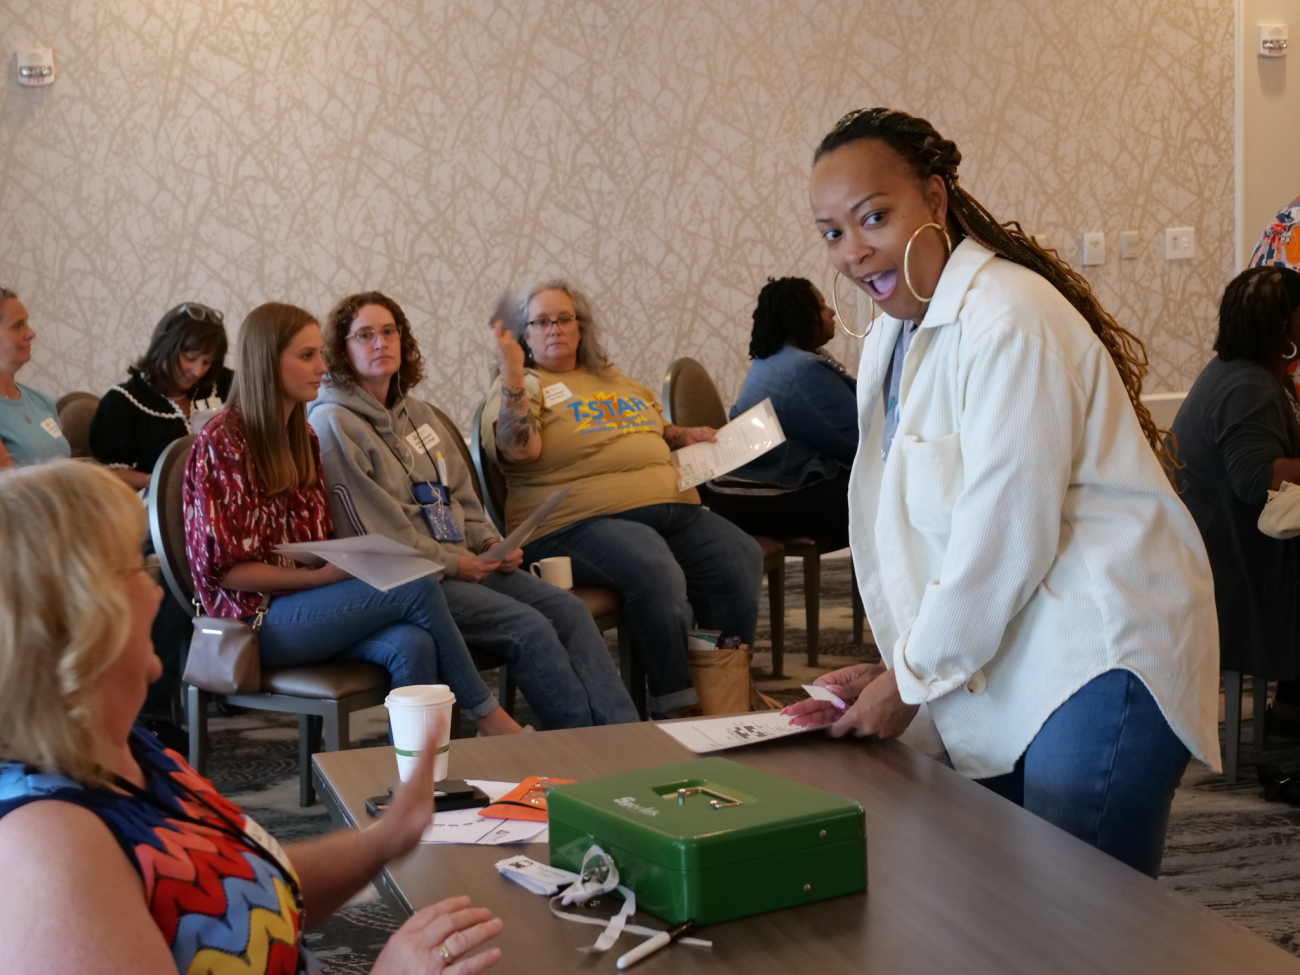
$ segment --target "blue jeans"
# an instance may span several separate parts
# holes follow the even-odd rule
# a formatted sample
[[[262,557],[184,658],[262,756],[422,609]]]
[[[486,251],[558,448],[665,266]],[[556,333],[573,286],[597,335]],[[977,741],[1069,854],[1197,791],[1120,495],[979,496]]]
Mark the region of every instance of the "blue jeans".
[[[367,660],[388,669],[393,685],[444,683],[450,686],[464,715],[474,721],[493,712],[499,704],[487,688],[452,617],[438,580],[430,575],[384,592],[354,578],[316,589],[274,596],[259,633],[260,658],[264,666],[297,666],[330,659]]]
[[[523,571],[493,572],[478,583],[446,578],[441,585],[452,616],[467,644],[506,660],[542,727],[548,729],[633,722],[640,719],[588,609],[580,599]]]
[[[1154,878],[1159,872],[1173,796],[1188,762],[1189,752],[1169,726],[1153,697],[1139,678],[1127,670],[1112,670],[1093,679],[1068,699],[1049,717],[1011,773],[979,781],[985,786],[1115,858]]]
[[[704,626],[737,636],[752,646],[756,627],[762,575],[762,553],[757,541],[723,518],[697,504],[663,503],[578,521],[525,545],[525,564],[547,557],[570,556],[575,584],[612,588],[623,598],[621,624],[629,628],[630,640],[646,671],[649,710],[660,715],[698,702],[687,661],[687,636],[695,617]]]

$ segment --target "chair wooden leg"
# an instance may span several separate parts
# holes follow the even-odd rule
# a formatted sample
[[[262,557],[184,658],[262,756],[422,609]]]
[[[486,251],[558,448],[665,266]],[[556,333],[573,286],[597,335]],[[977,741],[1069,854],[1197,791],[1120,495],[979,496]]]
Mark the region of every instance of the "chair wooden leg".
[[[1224,768],[1225,778],[1229,785],[1237,783],[1240,739],[1242,681],[1240,672],[1224,671],[1223,678],[1225,701],[1225,745]]]
[[[620,673],[641,719],[645,720],[647,716],[647,694],[644,670],[639,659],[632,648],[627,626],[621,622],[617,630]]]
[[[814,667],[818,666],[819,642],[820,561],[820,554],[814,553],[803,557],[803,565],[806,629],[807,639],[807,661],[809,666]]]
[[[863,605],[856,575],[856,571],[850,557],[851,573],[852,627],[853,631],[853,641],[855,646],[861,646],[864,642],[864,632],[865,610]]]
[[[785,644],[785,565],[783,558],[778,560],[768,573],[768,587],[770,618],[770,635],[772,662],[772,675],[775,680],[783,678],[783,659]]]
[[[299,714],[299,766],[300,806],[308,807],[314,804],[316,796],[311,771],[311,756],[321,750],[322,717],[316,715]]]
[[[189,735],[189,764],[201,775],[206,774],[206,762],[208,747],[207,710],[211,695],[192,685],[187,686],[187,720]]]
[[[501,691],[501,706],[512,718],[515,712],[518,689],[512,668],[507,665],[504,665],[498,669],[498,685]]]
[[[452,712],[450,721],[449,738],[454,739],[462,738],[462,713],[458,704],[453,704]]]
[[[1257,757],[1265,742],[1265,716],[1267,708],[1268,692],[1268,681],[1264,678],[1255,675],[1253,679],[1252,699],[1253,703],[1252,726],[1252,744]]]

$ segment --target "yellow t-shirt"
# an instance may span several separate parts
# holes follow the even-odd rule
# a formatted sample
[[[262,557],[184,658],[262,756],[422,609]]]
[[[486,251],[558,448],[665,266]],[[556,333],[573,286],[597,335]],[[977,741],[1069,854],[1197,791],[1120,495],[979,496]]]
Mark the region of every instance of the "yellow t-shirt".
[[[678,491],[668,445],[663,438],[665,424],[660,403],[650,390],[611,367],[603,379],[582,368],[558,374],[539,368],[525,370],[525,388],[533,414],[538,418],[543,447],[537,461],[513,464],[496,453],[495,424],[500,412],[501,390],[499,378],[489,394],[482,417],[481,441],[497,458],[506,477],[509,491],[506,507],[507,530],[513,530],[555,490],[572,485],[571,492],[531,536],[536,539],[583,518],[617,513],[646,505],[670,502],[699,504],[697,490]]]

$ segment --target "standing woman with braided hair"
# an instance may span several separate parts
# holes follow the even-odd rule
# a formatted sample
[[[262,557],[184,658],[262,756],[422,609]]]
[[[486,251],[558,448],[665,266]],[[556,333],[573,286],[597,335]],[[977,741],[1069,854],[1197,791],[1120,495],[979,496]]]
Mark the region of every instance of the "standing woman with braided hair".
[[[1172,795],[1191,754],[1217,769],[1218,649],[1212,578],[1198,529],[1166,479],[1173,462],[1138,394],[1146,365],[1143,346],[1102,308],[1081,276],[1029,240],[1016,223],[1002,225],[958,183],[959,150],[925,121],[895,110],[873,109],[847,115],[818,147],[809,188],[813,215],[835,267],[886,313],[867,332],[858,374],[859,444],[850,486],[850,532],[861,595],[885,664],[850,667],[818,678],[850,705],[842,714],[818,701],[788,707],[800,725],[834,720],[831,735],[904,736],[933,751],[943,747],[955,769],[1150,876],[1158,874]]]

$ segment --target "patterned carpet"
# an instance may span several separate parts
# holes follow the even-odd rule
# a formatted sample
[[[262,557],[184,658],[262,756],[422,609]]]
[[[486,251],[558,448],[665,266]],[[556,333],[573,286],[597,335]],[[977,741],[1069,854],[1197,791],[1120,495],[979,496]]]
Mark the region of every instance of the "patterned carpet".
[[[1242,766],[1238,785],[1229,787],[1222,777],[1195,763],[1188,769],[1173,805],[1161,882],[1294,953],[1300,955],[1300,807],[1264,802],[1255,771],[1256,753],[1249,740],[1250,686],[1244,694]],[[329,831],[329,817],[321,805],[305,810],[297,805],[296,757],[297,725],[292,717],[250,712],[236,717],[213,719],[210,775],[221,790],[246,809],[280,841],[292,841]],[[847,559],[823,560],[820,657],[816,668],[806,665],[802,581],[798,563],[788,563],[785,681],[770,681],[770,652],[766,600],[762,607],[754,664],[755,679],[761,690],[786,703],[804,696],[797,687],[829,669],[877,656],[874,646],[854,646],[851,636],[850,577]],[[360,975],[368,971],[396,923],[370,887],[306,937],[329,975]],[[382,708],[354,716],[354,736],[366,744],[382,744],[385,726]],[[1300,767],[1300,740],[1275,737],[1266,742],[1263,761]],[[532,720],[521,700],[519,721]]]

